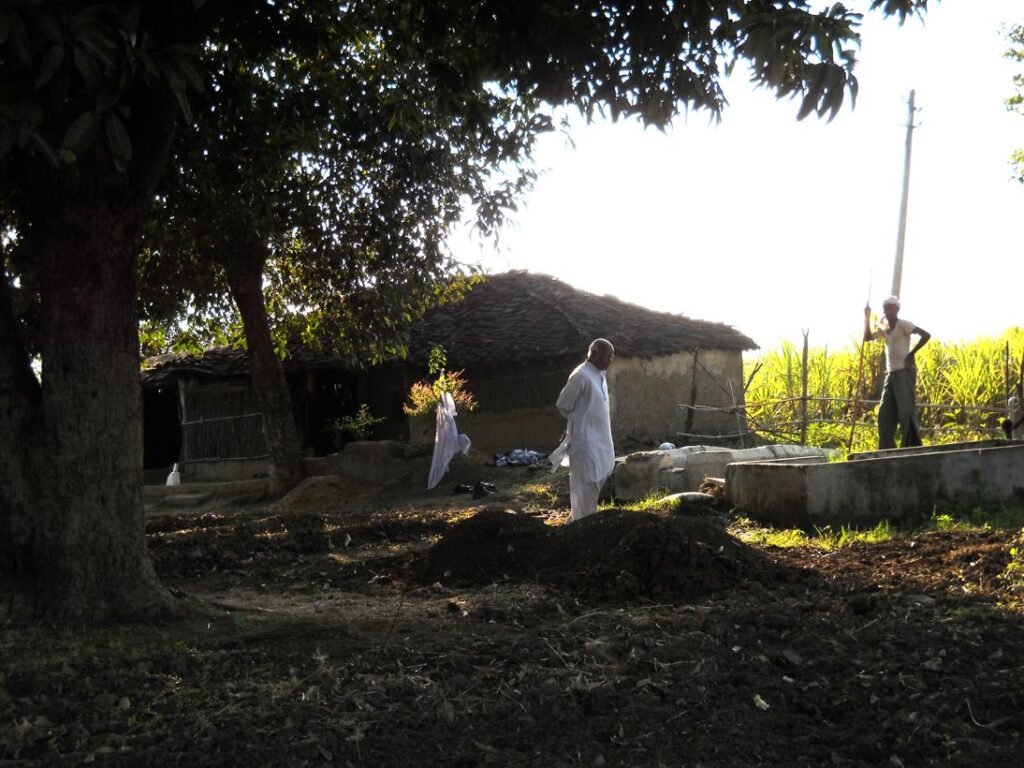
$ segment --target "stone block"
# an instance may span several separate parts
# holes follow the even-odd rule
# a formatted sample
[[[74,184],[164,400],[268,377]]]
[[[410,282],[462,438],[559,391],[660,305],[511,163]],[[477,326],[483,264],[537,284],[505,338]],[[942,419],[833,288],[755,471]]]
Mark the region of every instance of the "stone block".
[[[661,470],[672,468],[671,459],[665,451],[646,451],[628,455],[623,461],[617,462],[613,473],[615,498],[624,501],[634,501],[643,498],[660,487],[659,483]]]
[[[694,445],[671,449],[663,451],[671,459],[673,467],[685,467],[690,457],[696,454],[726,452],[732,450],[727,448],[715,446]]]

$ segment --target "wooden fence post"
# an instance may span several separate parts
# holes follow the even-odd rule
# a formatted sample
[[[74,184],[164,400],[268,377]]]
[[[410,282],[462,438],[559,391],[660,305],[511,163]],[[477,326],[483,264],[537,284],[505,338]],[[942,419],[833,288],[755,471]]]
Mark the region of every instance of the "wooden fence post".
[[[1008,400],[1010,394],[1010,386],[1009,363],[1010,359],[1009,342],[1007,341],[1005,345],[1004,354],[1004,378],[1005,395]]]
[[[691,364],[692,368],[689,404],[685,424],[685,432],[689,434],[693,432],[693,427],[698,394],[697,373],[699,347],[693,350]]]

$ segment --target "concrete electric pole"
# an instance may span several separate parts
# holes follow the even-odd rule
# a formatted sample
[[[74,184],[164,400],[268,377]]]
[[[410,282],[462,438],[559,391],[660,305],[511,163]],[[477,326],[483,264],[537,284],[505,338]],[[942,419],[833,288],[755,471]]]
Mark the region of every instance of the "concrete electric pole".
[[[915,91],[911,89],[908,101],[908,117],[906,129],[904,169],[899,219],[897,244],[891,294],[895,296],[900,296],[908,205],[912,142],[914,126],[915,100]]]

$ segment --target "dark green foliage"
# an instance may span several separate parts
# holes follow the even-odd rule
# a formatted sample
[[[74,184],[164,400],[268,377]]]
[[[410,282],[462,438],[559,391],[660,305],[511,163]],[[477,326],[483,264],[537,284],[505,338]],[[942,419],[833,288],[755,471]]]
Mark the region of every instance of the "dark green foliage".
[[[173,92],[186,118],[190,115],[189,92],[202,90],[202,81],[194,65],[199,48],[185,41],[193,34],[184,34],[180,42],[168,43],[160,37],[193,15],[190,3],[100,3],[8,1],[0,4],[0,54],[5,68],[0,97],[0,158],[22,150],[41,157],[51,164],[70,163],[89,150],[99,136],[117,169],[126,170],[134,151],[129,128],[133,92],[142,85],[152,88],[167,87]]]
[[[92,150],[127,171],[155,120],[184,120],[169,178],[157,206],[155,252],[147,280],[158,289],[144,296],[143,316],[155,319],[168,340],[180,317],[192,317],[198,326],[222,324],[231,310],[210,253],[237,255],[253,231],[274,244],[268,270],[277,292],[270,311],[300,309],[309,320],[287,332],[344,338],[354,349],[396,351],[407,317],[433,299],[439,278],[454,269],[441,247],[448,226],[469,213],[486,232],[495,230],[532,178],[527,163],[535,135],[551,127],[551,105],[572,105],[588,115],[632,116],[662,128],[682,109],[706,109],[716,116],[725,105],[719,78],[745,62],[755,83],[801,101],[798,113],[833,116],[856,86],[853,70],[859,15],[838,4],[818,10],[803,1],[643,3],[506,0],[397,0],[341,5],[323,0],[276,2],[50,2],[0,1],[0,56],[5,72],[0,94],[0,177],[14,190],[40,159],[51,165],[73,165]],[[927,8],[927,0],[876,0],[871,7],[902,19]],[[166,90],[173,94],[178,115],[139,108]],[[30,257],[7,267],[16,276],[31,270]]]

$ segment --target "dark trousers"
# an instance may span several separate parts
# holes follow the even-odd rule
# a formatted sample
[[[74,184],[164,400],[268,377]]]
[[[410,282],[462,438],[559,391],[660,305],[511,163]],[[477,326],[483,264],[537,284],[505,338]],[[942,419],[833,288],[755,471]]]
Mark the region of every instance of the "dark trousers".
[[[879,449],[895,448],[895,434],[898,426],[901,431],[901,448],[921,446],[920,428],[916,415],[915,397],[916,369],[903,369],[887,372],[885,380],[878,415]]]

